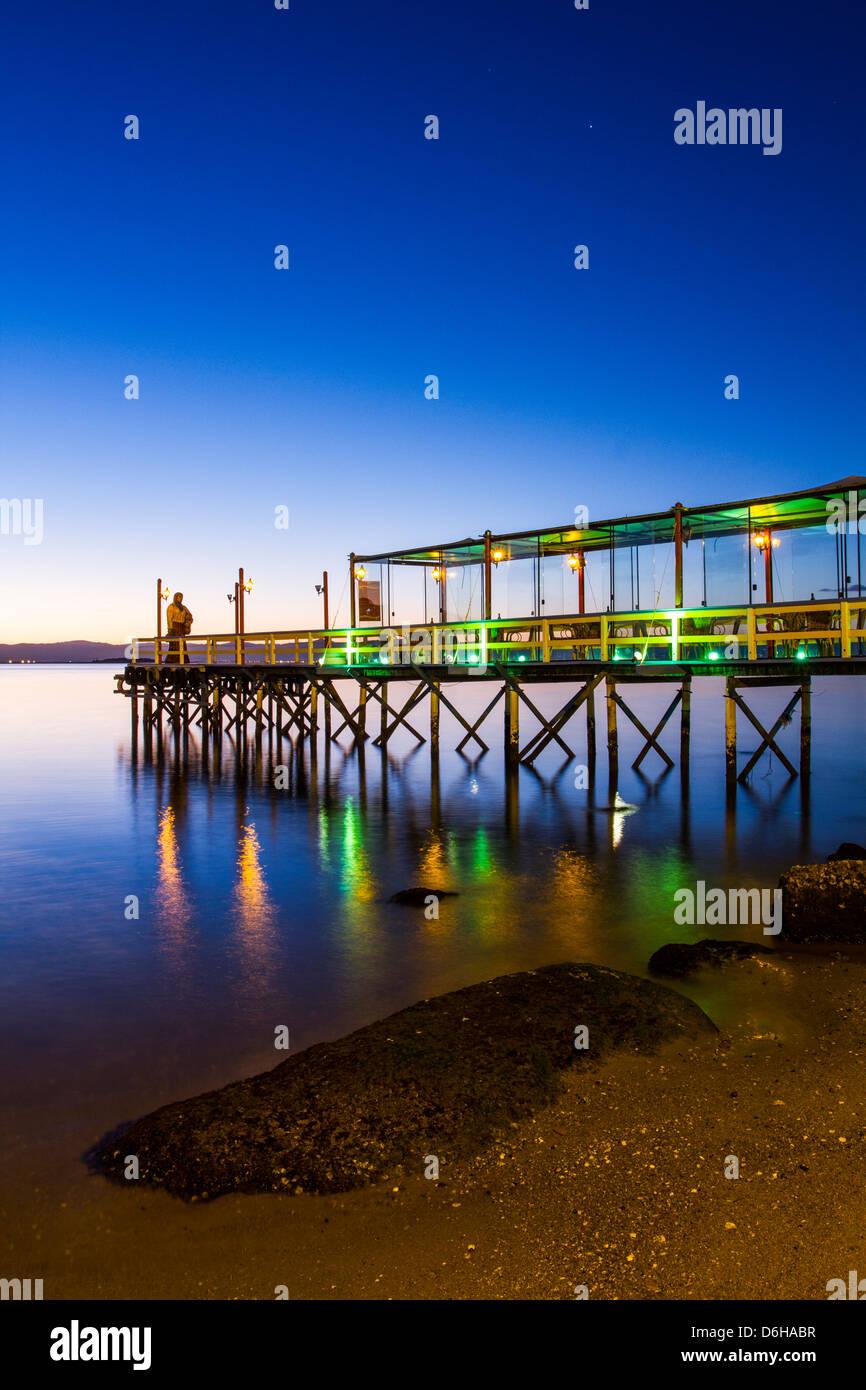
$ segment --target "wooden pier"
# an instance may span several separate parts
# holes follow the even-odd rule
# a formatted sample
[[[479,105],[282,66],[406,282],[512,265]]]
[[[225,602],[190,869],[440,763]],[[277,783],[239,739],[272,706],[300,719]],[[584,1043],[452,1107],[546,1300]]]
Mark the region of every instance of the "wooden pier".
[[[188,665],[133,661],[116,678],[118,692],[130,700],[132,730],[148,739],[168,728],[179,732],[196,727],[206,739],[232,734],[240,741],[265,735],[301,746],[308,740],[313,757],[319,738],[385,750],[399,731],[439,756],[442,711],[446,709],[457,723],[456,752],[480,758],[501,737],[506,767],[530,766],[552,745],[567,759],[582,757],[594,769],[597,755],[596,695],[604,692],[608,762],[613,786],[619,763],[619,715],[631,722],[644,740],[632,764],[637,769],[652,755],[668,769],[678,760],[684,775],[688,774],[694,680],[725,681],[724,745],[727,782],[745,781],[764,752],[774,752],[790,775],[809,776],[811,741],[811,683],[813,675],[866,675],[866,656],[726,660],[722,668],[718,662],[607,660],[490,661],[484,664],[347,664],[296,662],[201,663],[192,654]],[[751,691],[777,686],[785,699],[775,723],[767,729],[748,703]],[[650,729],[638,707],[641,689],[664,686],[671,696],[660,719]],[[761,745],[737,774],[737,715],[761,735]],[[799,768],[777,744],[780,731],[800,708]],[[553,715],[539,709],[537,691],[550,685],[564,696]],[[466,713],[465,688],[483,688],[486,698],[481,712]],[[493,734],[493,715],[502,707],[502,733]],[[679,739],[662,741],[673,722]],[[248,640],[253,646],[271,638],[253,634]],[[584,731],[577,741],[578,717]]]
[[[323,577],[325,627],[300,631],[244,633],[244,570],[235,589],[236,632],[168,638],[161,635],[161,598],[157,603],[157,637],[133,641],[131,663],[118,678],[118,691],[130,699],[134,731],[200,728],[205,736],[268,734],[317,747],[318,736],[384,749],[399,731],[439,753],[443,709],[459,726],[458,753],[483,756],[494,741],[492,718],[501,707],[505,767],[530,766],[550,747],[573,759],[577,718],[585,725],[585,761],[594,768],[597,750],[596,695],[604,690],[609,769],[614,784],[619,761],[619,715],[631,723],[644,740],[632,766],[653,757],[670,770],[678,753],[669,736],[673,720],[679,725],[678,758],[688,773],[694,680],[724,680],[724,761],[728,786],[745,781],[765,752],[774,753],[791,776],[809,777],[812,724],[811,677],[866,675],[866,548],[860,519],[866,509],[866,478],[852,476],[814,489],[695,508],[677,504],[663,512],[591,522],[585,515],[554,529],[472,537],[446,544],[348,558],[349,627],[327,626],[327,575]],[[783,699],[780,712],[768,729],[749,703],[753,690],[777,686]],[[660,685],[670,694],[663,714],[650,729],[636,706],[642,689]],[[738,717],[760,735],[760,746],[737,774]],[[799,711],[800,733],[798,767],[778,743],[779,735]],[[480,714],[468,713],[461,693],[467,684],[482,687],[489,696]],[[552,716],[538,709],[539,685],[558,687],[564,698]],[[423,621],[400,622],[406,607]]]

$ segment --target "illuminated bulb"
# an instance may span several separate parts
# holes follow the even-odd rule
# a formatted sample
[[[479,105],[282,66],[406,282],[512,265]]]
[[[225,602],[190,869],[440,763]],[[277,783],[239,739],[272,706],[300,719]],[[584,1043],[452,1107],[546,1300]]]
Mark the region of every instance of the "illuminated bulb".
[[[503,560],[504,556],[504,551],[500,549],[495,549],[492,553],[492,557],[493,561],[497,564]]]
[[[579,566],[580,562],[578,556],[575,554],[570,554],[567,558],[567,562],[572,571],[575,571]]]
[[[443,576],[443,572],[441,568],[435,567],[432,571],[432,576],[433,580],[437,582],[441,581]]]
[[[364,580],[366,577],[366,570],[363,565],[356,568],[355,573],[355,578],[358,580]]]

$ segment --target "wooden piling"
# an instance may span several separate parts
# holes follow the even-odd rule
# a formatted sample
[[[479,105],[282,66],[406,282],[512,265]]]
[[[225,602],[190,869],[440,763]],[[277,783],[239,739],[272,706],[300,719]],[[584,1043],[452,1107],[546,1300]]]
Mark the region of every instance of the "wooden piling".
[[[505,687],[504,696],[505,709],[504,716],[505,756],[506,765],[516,766],[519,759],[519,696],[516,689],[510,684]]]
[[[735,687],[733,677],[729,676],[726,678],[725,697],[725,769],[726,781],[729,787],[736,783],[737,775],[736,748],[736,705],[734,697]]]
[[[683,681],[681,689],[680,759],[682,777],[687,777],[689,767],[690,751],[691,705],[691,678]]]
[[[594,688],[588,694],[586,700],[587,751],[587,760],[590,768],[594,770],[597,754],[596,731],[595,696]]]
[[[801,690],[800,765],[800,778],[809,779],[811,770],[811,680],[807,679],[802,683]]]
[[[440,689],[439,682],[432,682],[430,689],[430,732],[431,754],[438,759],[439,753],[440,715]]]
[[[608,760],[611,782],[615,785],[618,768],[618,747],[616,693],[616,682],[613,676],[607,675],[605,679],[606,683],[607,739]]]

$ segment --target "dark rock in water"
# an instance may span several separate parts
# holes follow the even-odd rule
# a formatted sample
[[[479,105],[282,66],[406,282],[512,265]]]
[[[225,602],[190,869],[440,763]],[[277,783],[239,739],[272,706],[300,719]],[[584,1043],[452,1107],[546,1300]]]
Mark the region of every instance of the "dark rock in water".
[[[567,963],[507,976],[424,1001],[335,1042],[318,1044],[259,1075],[157,1110],[97,1149],[97,1161],[105,1173],[121,1179],[127,1154],[138,1155],[141,1179],[186,1199],[204,1199],[235,1191],[346,1191],[393,1176],[397,1167],[420,1174],[428,1152],[449,1161],[476,1154],[506,1123],[530,1114],[560,1094],[566,1070],[590,1067],[619,1048],[646,1054],[667,1041],[712,1042],[718,1030],[696,1004],[661,984],[592,965]],[[589,1049],[575,1049],[575,1026],[587,1026]]]
[[[794,866],[780,877],[779,885],[782,890],[782,938],[795,942],[836,942],[843,944],[866,941],[866,862],[855,860],[843,860],[830,863]]]
[[[711,967],[718,968],[729,962],[757,956],[774,954],[769,948],[748,942],[705,939],[697,943],[668,943],[655,952],[649,962],[649,969],[655,973],[677,978],[685,977],[702,968]]]
[[[431,895],[439,899],[445,897],[458,896],[458,892],[430,887],[414,887],[393,893],[388,900],[389,902],[422,907],[427,905],[427,900]]]
[[[840,846],[838,850],[832,853],[827,856],[827,862],[866,860],[866,847],[864,847],[852,842],[843,842]]]

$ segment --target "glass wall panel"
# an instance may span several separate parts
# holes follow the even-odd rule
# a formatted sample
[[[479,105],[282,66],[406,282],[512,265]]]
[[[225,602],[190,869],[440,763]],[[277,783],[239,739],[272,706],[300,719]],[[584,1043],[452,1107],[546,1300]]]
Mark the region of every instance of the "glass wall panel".
[[[536,604],[536,577],[537,563],[535,557],[527,556],[517,559],[507,559],[492,567],[492,618],[534,616]]]
[[[651,524],[652,542],[636,547],[636,592],[640,600],[636,607],[646,610],[665,610],[673,607],[675,602],[675,549],[672,538],[673,521]]]
[[[414,564],[403,564],[391,562],[389,566],[390,574],[390,625],[399,626],[425,621],[425,568]]]
[[[568,562],[568,554],[554,554],[541,557],[541,582],[542,612],[544,616],[551,617],[561,614],[575,614],[579,612],[579,581],[577,569],[572,569]]]
[[[707,537],[704,543],[703,562],[706,568],[706,591],[708,607],[732,606],[749,602],[749,568],[748,559],[749,535],[745,532]]]
[[[448,621],[455,623],[481,619],[484,611],[484,565],[472,563],[453,566],[446,565],[446,614]]]
[[[818,525],[796,530],[779,530],[773,533],[773,539],[778,541],[778,546],[772,546],[773,564],[773,597],[778,602],[809,601],[812,596],[817,600],[839,597],[842,589],[842,571],[843,547],[840,537],[827,531],[826,525]],[[763,600],[763,591],[759,588],[758,592]]]
[[[586,613],[598,613],[610,611],[612,602],[610,555],[607,550],[586,551],[585,588]]]

